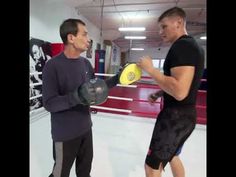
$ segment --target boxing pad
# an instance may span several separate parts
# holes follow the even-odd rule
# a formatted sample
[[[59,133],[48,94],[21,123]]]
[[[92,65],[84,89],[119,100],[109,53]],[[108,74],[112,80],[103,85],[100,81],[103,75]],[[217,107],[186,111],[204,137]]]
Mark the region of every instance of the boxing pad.
[[[128,85],[133,83],[137,81],[141,78],[142,72],[141,68],[136,65],[136,63],[127,63],[122,69],[120,73],[119,79],[119,83],[123,85]]]
[[[105,102],[108,96],[108,89],[107,85],[104,80],[103,80],[99,78],[93,78],[95,79],[91,79],[83,84],[78,88],[78,96],[80,101],[81,99],[81,104],[86,105],[97,105],[102,103]]]

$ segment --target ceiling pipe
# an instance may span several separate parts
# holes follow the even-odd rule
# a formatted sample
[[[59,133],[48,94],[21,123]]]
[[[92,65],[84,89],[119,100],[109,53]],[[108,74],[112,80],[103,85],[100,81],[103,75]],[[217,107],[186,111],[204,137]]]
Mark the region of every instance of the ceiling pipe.
[[[176,2],[170,1],[167,2],[165,1],[161,2],[157,2],[141,3],[129,3],[117,4],[113,5],[115,4],[110,4],[104,5],[105,9],[107,7],[122,6],[138,6],[149,5],[153,5],[158,4],[156,5],[161,4],[171,4],[169,5],[173,4],[176,5]],[[89,5],[87,6],[77,6],[74,8],[101,8],[101,5]]]
[[[102,13],[121,13],[136,12],[147,12],[156,11],[160,11],[160,9],[147,9],[145,10],[123,10],[115,11],[117,10],[113,11],[105,11]],[[187,7],[182,9],[201,9],[206,10],[206,8],[204,7]],[[89,14],[93,13],[97,13],[97,11],[92,11],[94,12],[88,12]],[[75,10],[78,10],[78,14],[80,9],[79,10],[78,8]],[[86,13],[86,11],[83,11],[83,13]]]

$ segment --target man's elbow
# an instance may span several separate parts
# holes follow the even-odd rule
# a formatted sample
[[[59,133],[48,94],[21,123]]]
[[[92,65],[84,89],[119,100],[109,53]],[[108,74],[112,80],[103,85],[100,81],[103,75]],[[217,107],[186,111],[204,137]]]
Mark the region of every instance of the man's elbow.
[[[44,109],[47,111],[51,113],[58,112],[57,108],[56,110],[55,107],[47,105],[43,105]]]
[[[51,112],[52,112],[52,110],[51,106],[47,100],[46,102],[43,98],[43,107],[44,107],[46,111]]]
[[[176,100],[181,101],[185,99],[187,97],[188,93],[186,93],[182,92],[183,93],[179,92],[181,93],[178,93],[174,96]]]
[[[50,107],[46,104],[43,104],[44,109],[49,112],[51,112],[51,111]]]

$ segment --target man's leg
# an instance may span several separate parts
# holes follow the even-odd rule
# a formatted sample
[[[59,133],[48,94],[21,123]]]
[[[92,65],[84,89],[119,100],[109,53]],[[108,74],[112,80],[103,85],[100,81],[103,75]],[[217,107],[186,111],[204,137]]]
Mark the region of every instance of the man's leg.
[[[77,155],[76,162],[76,173],[77,177],[90,177],[90,173],[92,165],[93,153],[93,145],[92,134],[92,130],[91,130],[84,135],[83,134],[81,145],[79,151]]]
[[[77,150],[81,142],[81,138],[79,137],[75,139],[74,139],[64,142],[53,142],[53,150],[54,166],[52,174],[48,177],[69,177],[70,175],[70,171],[76,156]]]
[[[185,172],[184,167],[179,157],[180,156],[174,156],[172,160],[170,162],[170,166],[172,171],[173,177],[185,177]]]
[[[161,177],[161,176],[162,168],[163,170],[161,163],[158,170],[152,168],[146,164],[145,165],[145,171],[146,177]]]

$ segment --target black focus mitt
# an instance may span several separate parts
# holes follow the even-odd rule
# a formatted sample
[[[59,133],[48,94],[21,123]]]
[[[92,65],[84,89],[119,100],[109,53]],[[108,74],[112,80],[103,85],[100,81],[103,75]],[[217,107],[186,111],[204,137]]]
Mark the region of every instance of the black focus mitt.
[[[102,103],[105,102],[108,96],[108,89],[107,85],[104,80],[103,80],[99,78],[93,78],[95,79],[91,79],[80,86],[77,90],[77,99],[80,104],[87,105],[97,105]]]

